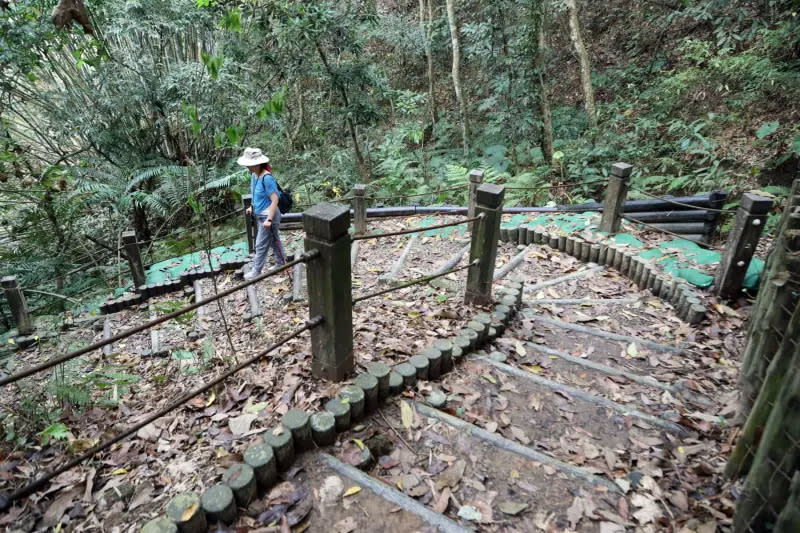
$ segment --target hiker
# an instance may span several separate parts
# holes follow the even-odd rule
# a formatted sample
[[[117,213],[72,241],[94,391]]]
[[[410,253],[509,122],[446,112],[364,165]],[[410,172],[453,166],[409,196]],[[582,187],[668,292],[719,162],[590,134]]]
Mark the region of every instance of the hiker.
[[[281,215],[278,205],[279,199],[279,191],[277,183],[272,174],[272,170],[269,164],[269,159],[257,148],[246,148],[236,163],[247,168],[251,175],[251,186],[252,206],[247,209],[248,216],[255,212],[258,226],[258,230],[255,246],[256,253],[251,269],[243,276],[247,281],[259,276],[266,261],[268,251],[271,247],[274,251],[276,266],[285,264],[285,253],[279,234]]]

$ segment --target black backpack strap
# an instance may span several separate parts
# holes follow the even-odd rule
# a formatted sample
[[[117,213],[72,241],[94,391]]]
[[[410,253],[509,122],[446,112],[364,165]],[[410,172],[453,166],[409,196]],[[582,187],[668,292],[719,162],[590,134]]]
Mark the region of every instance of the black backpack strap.
[[[279,193],[283,191],[277,181],[271,173],[268,173],[260,178],[258,178],[262,180],[262,187],[264,190],[265,196],[266,194],[266,186],[264,180],[267,174],[274,178]]]

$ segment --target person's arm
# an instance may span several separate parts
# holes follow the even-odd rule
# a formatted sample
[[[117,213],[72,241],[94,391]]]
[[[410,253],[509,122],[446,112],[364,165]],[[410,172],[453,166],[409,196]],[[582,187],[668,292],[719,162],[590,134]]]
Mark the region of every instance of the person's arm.
[[[251,175],[250,193],[251,197],[251,202],[253,198],[254,200],[254,193],[253,180]],[[253,210],[252,205],[246,209],[246,214],[249,215],[251,214]]]
[[[278,194],[274,191],[270,196],[271,203],[268,207],[267,211],[268,215],[263,225],[266,228],[270,227],[278,209]]]

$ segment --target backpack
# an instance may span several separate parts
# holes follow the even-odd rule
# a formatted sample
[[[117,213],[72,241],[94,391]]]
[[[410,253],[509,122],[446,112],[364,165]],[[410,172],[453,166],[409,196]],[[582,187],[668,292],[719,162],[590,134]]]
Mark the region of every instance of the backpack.
[[[276,184],[279,192],[278,204],[278,208],[282,214],[288,213],[292,209],[294,201],[291,189],[283,189],[278,185],[276,180]]]
[[[276,180],[275,180],[278,191],[278,208],[281,214],[288,213],[292,209],[294,201],[291,189],[282,189]],[[264,187],[266,193],[266,185],[262,179],[262,187]],[[269,175],[276,179],[270,173]]]

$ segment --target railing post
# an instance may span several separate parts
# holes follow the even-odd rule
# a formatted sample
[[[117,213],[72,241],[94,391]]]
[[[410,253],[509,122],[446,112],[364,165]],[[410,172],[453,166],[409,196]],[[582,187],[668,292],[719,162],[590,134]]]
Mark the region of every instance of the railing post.
[[[367,229],[367,224],[366,201],[365,195],[366,191],[366,185],[362,184],[356,184],[353,188],[352,208],[354,213],[353,217],[355,234],[360,235],[365,234]]]
[[[254,216],[247,214],[247,209],[252,207],[252,195],[242,195],[242,206],[244,218],[248,250],[248,254],[253,254],[255,250],[255,231]]]
[[[492,297],[492,284],[499,238],[504,196],[504,187],[492,184],[483,184],[476,190],[476,203],[475,216],[482,215],[482,220],[476,221],[471,239],[470,261],[479,260],[479,264],[469,267],[465,300],[467,304],[487,305],[491,303]]]
[[[476,211],[476,200],[478,188],[483,184],[484,176],[483,171],[475,169],[470,172],[469,179],[468,206],[468,218],[474,218]],[[472,231],[474,227],[474,223],[470,222],[468,227],[469,231]]]
[[[136,235],[134,231],[127,231],[122,233],[122,238],[123,244],[130,268],[134,283],[134,287],[140,287],[146,284],[146,278],[143,267]]]
[[[354,370],[352,315],[352,287],[350,258],[351,240],[349,233],[350,217],[349,208],[324,203],[313,206],[303,213],[303,228],[306,233],[305,248],[307,252],[316,249],[320,253],[307,263],[307,281],[310,317],[320,316],[324,319],[320,325],[311,329],[312,353],[312,375],[334,381],[341,381]]]
[[[616,233],[619,229],[626,199],[628,186],[628,181],[632,171],[632,165],[625,163],[619,162],[612,165],[610,178],[607,187],[606,194],[601,221],[599,227],[599,231],[606,232],[611,234]]]
[[[766,221],[766,216],[773,206],[773,200],[750,193],[745,193],[742,198],[736,216],[734,226],[722,255],[721,261],[715,276],[715,292],[722,298],[728,299],[737,297],[741,291],[744,279]]]
[[[0,281],[7,301],[10,307],[13,320],[17,328],[19,335],[30,335],[34,330],[33,323],[28,312],[27,305],[24,294],[18,283],[16,276],[5,276]]]

